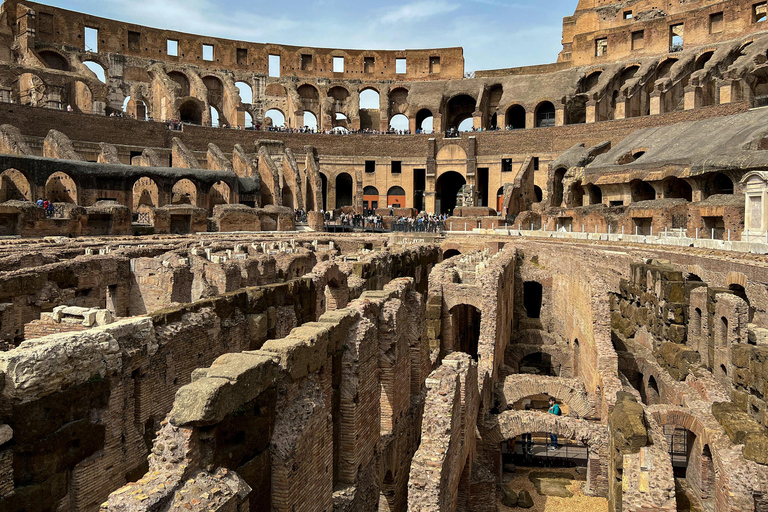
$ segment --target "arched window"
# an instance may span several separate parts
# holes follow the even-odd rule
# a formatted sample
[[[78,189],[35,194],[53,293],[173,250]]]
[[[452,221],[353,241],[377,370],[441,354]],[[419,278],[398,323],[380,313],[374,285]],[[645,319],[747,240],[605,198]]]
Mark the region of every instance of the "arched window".
[[[536,127],[548,127],[555,126],[555,113],[556,111],[554,106],[551,102],[547,101],[542,103],[537,107],[536,112]]]
[[[526,113],[525,108],[520,105],[513,105],[507,110],[506,117],[506,122],[507,128],[512,129],[526,129]]]
[[[247,83],[242,81],[234,83],[238,89],[241,102],[245,104],[249,104],[253,103],[253,92],[251,86]]]

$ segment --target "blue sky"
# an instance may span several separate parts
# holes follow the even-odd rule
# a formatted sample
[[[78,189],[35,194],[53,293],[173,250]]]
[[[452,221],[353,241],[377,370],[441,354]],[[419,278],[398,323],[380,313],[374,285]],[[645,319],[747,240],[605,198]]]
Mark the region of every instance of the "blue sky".
[[[41,0],[51,5],[104,17],[155,27],[241,40],[307,46],[370,49],[407,49],[463,46],[467,71],[520,66],[554,62],[561,47],[562,17],[573,14],[578,0],[390,0],[386,2],[353,2],[346,0],[294,0],[289,2],[228,0]]]

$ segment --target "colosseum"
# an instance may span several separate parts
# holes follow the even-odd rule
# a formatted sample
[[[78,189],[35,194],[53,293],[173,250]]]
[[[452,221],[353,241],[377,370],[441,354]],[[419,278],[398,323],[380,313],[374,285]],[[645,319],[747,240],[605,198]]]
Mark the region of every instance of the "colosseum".
[[[579,0],[575,12],[563,19],[562,48],[554,63],[465,73],[464,49],[348,50],[243,42],[141,26],[20,0],[4,0],[0,20],[0,512],[545,512],[768,511],[768,6],[765,0]]]

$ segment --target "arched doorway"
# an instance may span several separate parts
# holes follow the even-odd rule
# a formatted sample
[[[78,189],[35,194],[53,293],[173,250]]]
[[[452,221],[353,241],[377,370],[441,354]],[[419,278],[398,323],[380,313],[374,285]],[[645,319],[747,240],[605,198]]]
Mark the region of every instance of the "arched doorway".
[[[639,180],[634,180],[630,185],[632,202],[655,200],[656,196],[655,190],[649,183]]]
[[[478,354],[481,319],[481,312],[473,306],[468,304],[460,304],[455,306],[450,310],[453,339],[452,347],[454,351],[464,352],[469,355],[476,361],[478,360]]]
[[[416,118],[416,126],[418,130],[422,133],[432,133],[434,129],[434,119],[433,115],[431,111],[427,109],[422,109],[417,112]]]
[[[397,114],[390,119],[390,129],[398,131],[402,131],[404,132],[408,130],[410,125],[409,120],[407,116],[403,114]]]
[[[460,251],[456,249],[449,249],[444,252],[443,257],[444,260],[457,256],[461,255]]]
[[[285,117],[283,113],[279,110],[275,109],[269,109],[265,114],[265,122],[268,126],[277,128],[285,126]]]
[[[555,207],[559,207],[562,205],[564,192],[563,187],[563,183],[564,177],[567,171],[565,168],[560,168],[554,171],[553,187],[552,191],[551,196],[550,206]]]
[[[202,108],[200,104],[193,100],[188,100],[179,107],[179,119],[183,122],[198,125],[202,125]]]
[[[180,72],[176,71],[172,71],[166,75],[177,84],[178,84],[180,88],[177,94],[177,97],[182,98],[190,95],[190,83],[188,77],[184,74]]]
[[[221,204],[231,204],[231,190],[228,184],[222,181],[219,181],[214,184],[211,189],[209,195],[209,203],[211,210],[215,206]]]
[[[46,189],[45,197],[48,201],[53,202],[78,204],[78,199],[77,187],[73,179],[66,173],[59,171],[51,175],[46,182]]]
[[[710,195],[732,195],[734,192],[734,183],[729,177],[722,173],[718,173],[712,181],[712,184],[710,188]]]
[[[536,123],[536,127],[548,127],[555,126],[555,115],[556,111],[554,106],[550,101],[545,101],[538,105],[535,115]]]
[[[402,187],[396,186],[390,188],[387,193],[387,207],[398,208],[404,208],[405,206],[406,196],[405,191]]]
[[[346,206],[353,206],[353,181],[351,176],[347,173],[342,173],[337,176],[335,181],[336,201],[335,206],[337,209]]]
[[[314,113],[309,111],[305,111],[303,120],[304,126],[311,131],[317,132],[318,128],[318,123],[317,118]]]
[[[507,110],[506,115],[506,128],[514,130],[515,129],[526,129],[526,113],[525,108],[520,105],[513,105]]]
[[[447,107],[447,119],[446,130],[454,129],[458,130],[464,121],[471,119],[476,107],[476,101],[472,96],[466,95],[459,95],[449,100]]]
[[[194,182],[188,179],[181,179],[175,183],[172,189],[172,204],[177,205],[186,205],[197,206],[197,188]]]
[[[132,188],[132,208],[134,213],[139,211],[159,207],[159,191],[158,186],[154,180],[145,176],[137,179]]]
[[[460,190],[466,183],[465,177],[455,171],[448,171],[440,176],[436,183],[436,213],[443,214],[452,214],[457,204],[457,195]]]
[[[377,188],[372,186],[365,186],[363,192],[363,206],[364,210],[370,211],[378,209],[379,196],[379,192]]]
[[[503,207],[504,191],[504,187],[502,186],[497,190],[497,194],[496,195],[497,199],[496,203],[497,209],[496,207],[497,212],[501,212]]]
[[[22,201],[31,201],[32,197],[30,184],[25,175],[16,169],[8,169],[0,174],[0,203],[13,200]]]
[[[664,182],[664,198],[681,198],[692,202],[692,188],[685,180],[672,177]]]
[[[284,184],[282,188],[282,206],[289,208],[294,209],[294,195],[291,189],[288,184]]]

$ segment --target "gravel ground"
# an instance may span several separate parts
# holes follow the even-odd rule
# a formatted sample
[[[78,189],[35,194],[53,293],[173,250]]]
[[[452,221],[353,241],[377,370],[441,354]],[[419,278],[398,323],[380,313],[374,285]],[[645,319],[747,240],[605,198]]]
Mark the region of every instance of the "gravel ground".
[[[534,507],[528,510],[532,512],[608,512],[609,504],[607,499],[585,496],[582,489],[584,478],[576,476],[575,469],[555,469],[547,468],[546,472],[559,473],[571,476],[573,484],[567,487],[575,495],[571,498],[563,498],[543,496],[539,495],[529,477],[530,471],[541,471],[541,468],[518,468],[515,473],[504,473],[504,483],[511,482],[512,489],[517,492],[524,489],[530,493],[534,502]],[[499,503],[499,512],[505,512],[510,511],[521,512],[525,509],[507,507]]]

